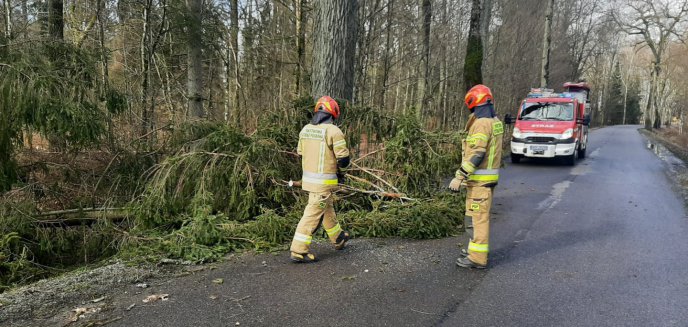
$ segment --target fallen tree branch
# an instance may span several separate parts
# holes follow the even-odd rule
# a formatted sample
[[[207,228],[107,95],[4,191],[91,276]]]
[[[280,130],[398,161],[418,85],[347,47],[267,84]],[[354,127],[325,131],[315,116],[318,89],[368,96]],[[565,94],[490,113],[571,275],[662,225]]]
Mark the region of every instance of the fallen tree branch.
[[[356,188],[346,185],[340,184],[340,188],[350,192],[374,195],[385,198],[390,198],[408,201],[414,201],[417,199],[410,198],[399,192],[394,193],[390,192],[382,191],[373,191],[360,189]],[[280,185],[288,187],[301,188],[303,182],[299,181],[291,181],[287,182],[283,181],[277,185]]]
[[[365,168],[361,167],[358,165],[354,163],[352,163],[353,166],[370,175],[384,184],[389,187],[397,193],[400,193],[398,189],[391,184],[372,172]]]
[[[400,193],[395,193],[375,191],[371,191],[354,188],[350,186],[342,185],[341,184],[342,189],[354,192],[373,195],[383,197],[396,199],[410,201],[415,201],[415,199],[407,197],[404,194]]]
[[[70,209],[54,211],[46,212],[33,215],[33,217],[41,217],[61,215],[80,213],[97,212],[123,211],[126,209],[119,206],[119,208],[88,208]]]
[[[368,153],[354,160],[353,159],[353,163],[356,163],[361,161],[367,157],[377,153],[385,150],[387,148],[383,147],[381,149],[375,150]]]
[[[365,183],[369,185],[370,185],[376,189],[381,192],[384,192],[384,189],[365,179],[348,174],[346,174],[347,177],[357,181]]]

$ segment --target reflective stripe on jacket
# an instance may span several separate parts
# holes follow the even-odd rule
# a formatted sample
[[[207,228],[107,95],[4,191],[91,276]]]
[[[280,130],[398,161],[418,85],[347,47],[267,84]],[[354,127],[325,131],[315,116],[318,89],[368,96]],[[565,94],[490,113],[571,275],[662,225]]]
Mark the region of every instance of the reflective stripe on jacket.
[[[297,151],[302,157],[302,167],[303,171],[302,182],[302,187],[305,191],[314,192],[324,192],[332,190],[338,185],[337,175],[337,159],[344,158],[349,156],[349,151],[342,131],[336,126],[332,124],[323,124],[315,125],[309,124],[304,127],[300,133]]]
[[[501,165],[503,124],[496,118],[476,118],[472,115],[467,125],[468,136],[462,141],[462,161],[461,166],[456,174],[467,174],[469,182],[474,182],[481,185],[493,185],[497,183],[499,178],[499,169]]]

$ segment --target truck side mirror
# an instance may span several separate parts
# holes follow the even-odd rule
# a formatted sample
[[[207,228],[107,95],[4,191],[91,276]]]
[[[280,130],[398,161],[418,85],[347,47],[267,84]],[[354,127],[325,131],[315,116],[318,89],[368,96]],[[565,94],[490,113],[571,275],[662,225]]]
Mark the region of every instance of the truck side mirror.
[[[514,123],[514,119],[510,114],[506,114],[504,118],[504,123],[509,125]]]

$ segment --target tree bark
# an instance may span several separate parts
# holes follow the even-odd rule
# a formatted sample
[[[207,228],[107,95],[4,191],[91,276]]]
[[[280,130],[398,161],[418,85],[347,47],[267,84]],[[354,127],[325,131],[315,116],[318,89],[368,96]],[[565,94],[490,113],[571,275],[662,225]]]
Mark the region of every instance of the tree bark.
[[[28,32],[29,34],[28,27],[28,7],[27,0],[21,0],[21,3],[22,27],[23,38],[28,38]]]
[[[64,40],[64,15],[63,0],[49,0],[48,19],[48,29],[49,35],[52,39],[61,41]]]
[[[153,4],[151,0],[146,0],[143,15],[143,27],[140,44],[142,80],[142,117],[141,132],[140,134],[144,136],[149,135],[149,131],[153,129],[153,122],[152,113],[149,109],[148,103],[151,98],[152,87],[151,86],[151,51],[150,46],[152,42],[151,31],[151,13]]]
[[[394,7],[394,0],[388,0],[387,5],[386,25],[385,38],[386,38],[385,43],[383,63],[381,78],[381,89],[378,95],[378,99],[376,103],[380,108],[384,108],[385,104],[385,99],[388,86],[389,87],[388,83],[391,66],[392,34],[393,19]]]
[[[304,27],[305,23],[304,7],[306,0],[294,0],[293,4],[295,8],[295,27],[296,39],[297,61],[295,73],[295,94],[298,98],[302,92],[302,74],[305,63],[305,31]]]
[[[470,17],[470,22],[469,33],[466,50],[466,54],[464,64],[464,87],[467,90],[478,84],[482,84],[483,75],[482,74],[483,48],[480,25],[481,17],[481,0],[472,0],[472,5]]]
[[[240,84],[240,73],[238,55],[239,27],[239,15],[238,0],[230,0],[230,31],[231,53],[231,61],[234,69],[233,84],[234,104],[233,102],[234,112],[233,119],[236,126],[239,126],[241,121]]]
[[[326,95],[342,99],[349,100],[353,98],[354,78],[354,63],[356,47],[358,0],[321,0],[317,4],[314,50],[313,51],[313,82],[311,94],[314,98]]]
[[[493,0],[483,0],[482,8],[481,23],[481,32],[483,47],[483,67],[486,64],[488,55],[489,48],[490,25],[492,20],[492,16]]]
[[[12,37],[12,9],[10,0],[4,0],[3,2],[4,6],[5,22],[5,38],[9,41]]]
[[[432,5],[430,0],[422,0],[421,4],[422,10],[421,18],[422,24],[422,47],[420,67],[420,75],[418,80],[417,109],[417,114],[419,119],[423,118],[423,114],[425,107],[426,97],[430,65],[430,39],[432,16]]]
[[[187,45],[188,53],[187,62],[188,66],[187,75],[188,117],[193,120],[203,118],[205,114],[203,106],[202,85],[202,62],[203,58],[202,51],[202,39],[203,35],[202,26],[202,0],[186,0],[186,6],[188,13],[188,32]]]
[[[106,106],[107,104],[109,85],[108,57],[105,36],[105,23],[106,19],[105,4],[105,0],[97,0],[96,5],[97,9],[98,38],[100,46],[101,75],[100,96],[102,99],[106,99]],[[108,145],[112,148],[114,148],[114,141],[112,123],[110,112],[106,110],[107,120],[107,137]]]
[[[655,71],[653,68],[650,78],[650,91],[647,95],[647,105],[645,108],[645,129],[651,130],[653,125],[652,116],[652,109],[654,106],[653,102],[655,97],[655,84],[657,79],[655,75]]]
[[[658,103],[657,99],[658,87],[658,80],[661,74],[661,67],[659,62],[654,64],[653,82],[653,86],[654,90],[651,90],[651,95],[648,96],[653,98],[652,99],[654,110],[653,128],[657,129],[661,128],[662,122],[662,116],[660,112]]]
[[[548,0],[545,19],[542,56],[541,73],[540,87],[545,88],[548,86],[549,80],[550,50],[551,46],[551,31],[553,12],[554,0]]]

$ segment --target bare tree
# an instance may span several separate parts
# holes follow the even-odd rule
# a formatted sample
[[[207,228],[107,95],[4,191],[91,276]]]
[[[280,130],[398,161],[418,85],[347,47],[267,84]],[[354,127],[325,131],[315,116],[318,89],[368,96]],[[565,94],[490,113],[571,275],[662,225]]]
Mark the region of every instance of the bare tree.
[[[237,0],[230,0],[230,32],[231,54],[231,59],[230,61],[234,68],[234,110],[234,121],[238,125],[241,119],[240,111],[241,107],[240,98],[240,76],[238,48],[239,40],[239,9]]]
[[[464,64],[464,86],[466,90],[478,84],[482,84],[483,77],[482,75],[483,47],[481,33],[481,0],[472,0],[472,4],[470,18],[470,25],[468,39],[466,49],[466,54]]]
[[[49,0],[48,17],[48,30],[49,34],[53,39],[58,40],[64,40],[64,8],[62,0]]]
[[[5,27],[4,25],[5,38],[9,40],[10,39],[12,38],[12,8],[10,0],[5,0],[3,1],[4,9],[4,13]]]
[[[541,74],[540,87],[544,88],[548,87],[549,77],[550,56],[551,40],[551,33],[553,10],[554,4],[554,0],[548,0],[547,7],[546,16],[545,14],[544,36],[542,53],[541,62]]]
[[[305,64],[305,30],[306,16],[304,12],[306,0],[293,0],[293,4],[295,11],[295,21],[296,43],[296,47],[297,57],[295,75],[295,95],[300,96],[302,92],[302,74]]]
[[[380,90],[375,104],[381,107],[385,107],[385,96],[387,91],[391,67],[392,53],[392,33],[394,21],[393,22],[394,8],[394,0],[387,0],[386,12],[385,41],[384,49],[382,73],[380,76]]]
[[[663,118],[657,105],[657,97],[658,79],[662,72],[662,64],[670,39],[675,36],[680,37],[678,29],[688,16],[688,1],[684,0],[679,3],[675,1],[641,0],[631,0],[626,4],[630,11],[625,15],[616,11],[612,11],[612,17],[624,32],[630,35],[640,35],[642,43],[652,51],[653,59],[650,80],[650,84],[645,113],[645,128],[660,128]]]
[[[152,35],[151,18],[153,7],[153,0],[146,0],[144,5],[143,18],[143,27],[141,35],[140,46],[141,65],[143,78],[141,83],[142,99],[142,113],[141,136],[149,135],[149,131],[154,127],[154,107],[152,93],[152,71],[151,66],[152,56],[151,45]]]
[[[426,98],[426,89],[429,82],[428,80],[430,72],[430,39],[432,16],[432,5],[430,0],[422,0],[421,6],[422,36],[422,47],[420,61],[420,75],[418,80],[417,101],[418,117],[422,117]]]
[[[196,119],[204,117],[202,89],[203,60],[202,49],[203,44],[202,41],[203,33],[202,28],[203,4],[203,0],[186,0],[186,7],[188,11],[188,16],[189,20],[188,27],[188,37],[187,41],[188,53],[188,74],[187,83],[188,105],[188,114],[192,119]]]

